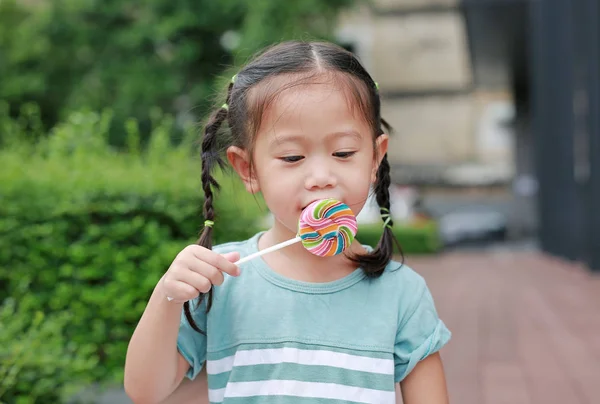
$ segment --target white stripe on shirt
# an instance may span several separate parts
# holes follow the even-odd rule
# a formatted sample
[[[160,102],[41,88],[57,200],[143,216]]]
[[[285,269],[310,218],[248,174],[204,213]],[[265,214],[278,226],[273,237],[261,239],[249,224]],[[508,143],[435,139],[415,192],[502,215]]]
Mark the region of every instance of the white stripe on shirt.
[[[289,396],[309,398],[313,398],[334,399],[358,403],[395,404],[395,391],[384,391],[343,385],[331,383],[306,382],[291,380],[269,380],[267,381],[243,382],[229,382],[226,388],[221,389],[209,390],[209,400],[216,403],[222,402],[224,398],[233,398],[263,396]]]
[[[394,363],[392,359],[384,359],[353,355],[349,354],[325,350],[310,350],[293,348],[285,347],[287,348],[245,350],[237,351],[235,355],[216,360],[207,360],[207,373],[213,375],[231,371],[234,366],[248,366],[266,364],[293,363],[302,365],[327,366],[351,370],[390,375],[394,375]]]

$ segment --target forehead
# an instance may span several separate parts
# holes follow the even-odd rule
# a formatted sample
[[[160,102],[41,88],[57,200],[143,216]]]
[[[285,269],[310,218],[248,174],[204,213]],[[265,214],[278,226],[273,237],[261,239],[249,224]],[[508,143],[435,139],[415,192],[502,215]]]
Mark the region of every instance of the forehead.
[[[255,123],[256,135],[286,131],[300,131],[310,133],[327,133],[345,131],[355,131],[366,135],[371,132],[369,120],[368,95],[365,85],[345,74],[328,73],[309,77],[282,75],[274,77],[256,88],[253,103],[257,109],[253,115],[259,120]]]

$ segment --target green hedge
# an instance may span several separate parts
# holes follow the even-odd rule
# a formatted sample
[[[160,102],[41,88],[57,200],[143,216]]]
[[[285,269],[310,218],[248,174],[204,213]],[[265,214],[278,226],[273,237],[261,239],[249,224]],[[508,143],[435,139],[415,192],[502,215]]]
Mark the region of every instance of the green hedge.
[[[168,117],[158,118],[148,149],[140,153],[136,124],[131,120],[128,125],[131,153],[117,154],[105,145],[110,114],[78,113],[56,129],[47,142],[34,147],[15,142],[11,148],[0,152],[0,303],[9,297],[18,302],[18,313],[70,313],[61,337],[77,345],[90,347],[99,363],[90,372],[95,380],[121,381],[127,343],[155,284],[181,248],[195,241],[202,222],[201,213],[200,161],[189,156],[195,128],[190,128],[190,136],[177,147],[170,146],[168,138],[172,122]],[[256,219],[260,217],[255,199],[241,189],[241,182],[223,179],[223,189],[216,198],[215,242],[248,238],[257,231]]]
[[[399,242],[402,249],[405,254],[429,254],[438,252],[442,246],[438,231],[437,224],[433,221],[427,221],[410,224],[395,224],[393,228],[394,234]],[[361,243],[376,246],[382,234],[382,228],[381,224],[360,224],[356,237]]]
[[[72,317],[72,313],[64,312],[47,316],[40,310],[34,312],[18,309],[14,299],[8,298],[0,308],[0,403],[31,404],[55,404],[65,401],[80,389],[85,381],[92,382],[92,371],[98,365],[92,344],[78,344],[67,338],[64,332]]]

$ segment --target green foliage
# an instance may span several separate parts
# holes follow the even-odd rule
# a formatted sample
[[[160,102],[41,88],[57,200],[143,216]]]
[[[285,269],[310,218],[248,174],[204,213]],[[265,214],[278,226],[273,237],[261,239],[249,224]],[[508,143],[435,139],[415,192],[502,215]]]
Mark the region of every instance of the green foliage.
[[[179,0],[148,0],[141,2],[130,2],[119,0],[67,0],[19,2],[15,0],[2,0],[0,4],[0,78],[0,100],[7,100],[14,108],[13,117],[22,104],[32,101],[41,106],[43,120],[48,128],[83,106],[97,111],[110,106],[115,112],[115,127],[111,134],[111,143],[123,144],[125,140],[122,123],[132,116],[142,124],[141,133],[146,134],[149,126],[149,111],[154,105],[177,116],[177,122],[184,122],[205,115],[215,88],[215,79],[225,67],[238,64],[267,44],[291,38],[328,38],[335,26],[332,22],[340,9],[351,4],[354,0],[297,0],[290,2],[275,0]]]
[[[7,299],[0,308],[0,403],[31,404],[38,403],[57,403],[71,395],[79,388],[81,383],[87,380],[91,381],[90,373],[98,363],[93,354],[93,348],[88,344],[79,344],[65,337],[65,328],[71,321],[73,315],[67,312],[62,312],[46,317],[42,311],[27,311],[18,308],[13,299]]]
[[[189,128],[188,134],[179,146],[173,147],[167,142],[174,120],[154,110],[155,123],[147,149],[130,153],[117,153],[105,144],[112,113],[73,113],[44,141],[34,146],[18,145],[8,150],[0,150],[2,165],[0,172],[0,302],[8,297],[16,299],[20,313],[70,313],[63,335],[66,341],[91,347],[100,364],[90,371],[95,380],[121,380],[126,345],[154,286],[179,251],[195,240],[202,223],[201,212],[200,162],[189,155],[195,128]],[[247,238],[257,231],[256,221],[261,215],[254,198],[242,190],[239,179],[221,179],[223,188],[216,198],[215,242],[221,242]],[[128,122],[129,143],[135,148],[139,144],[135,120]]]
[[[402,249],[405,254],[428,254],[438,252],[442,247],[437,226],[434,221],[427,221],[414,224],[406,224],[396,223],[393,228],[394,234],[399,242]],[[378,243],[383,231],[381,224],[360,224],[356,238],[362,243],[375,247]]]
[[[311,39],[315,38],[330,39],[330,35],[340,10],[350,7],[354,2],[353,0],[306,0],[283,2],[268,0],[260,0],[252,2],[248,2],[243,24],[240,31],[241,35],[239,62],[245,61],[241,58],[246,57],[257,50],[274,42],[289,39]]]
[[[0,140],[7,148],[14,148],[22,146],[31,145],[35,139],[39,138],[45,134],[41,118],[41,114],[38,106],[31,103],[22,104],[15,120],[10,115],[10,108],[7,102],[0,100]]]

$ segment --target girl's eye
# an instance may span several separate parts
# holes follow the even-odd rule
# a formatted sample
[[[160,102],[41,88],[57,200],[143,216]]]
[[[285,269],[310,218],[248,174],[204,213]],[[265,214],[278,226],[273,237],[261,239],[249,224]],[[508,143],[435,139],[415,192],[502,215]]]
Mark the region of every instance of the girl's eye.
[[[285,162],[290,163],[298,162],[304,158],[303,156],[284,156],[286,157],[281,157],[280,159]]]
[[[338,152],[334,153],[333,154],[334,157],[343,158],[348,158],[352,156],[357,152],[354,151],[346,151],[342,152]]]

